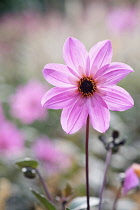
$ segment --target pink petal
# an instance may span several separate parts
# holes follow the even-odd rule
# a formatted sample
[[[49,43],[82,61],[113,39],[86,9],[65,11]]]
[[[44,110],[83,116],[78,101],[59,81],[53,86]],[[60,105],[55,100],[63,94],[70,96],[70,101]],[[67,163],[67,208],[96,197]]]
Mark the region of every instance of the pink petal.
[[[110,64],[112,57],[112,49],[111,42],[109,40],[105,40],[105,41],[98,42],[97,44],[92,47],[89,53],[90,60],[91,64],[91,75],[94,76],[97,71],[105,65]]]
[[[63,55],[66,65],[68,66],[80,74],[80,70],[79,67],[82,67],[85,72],[86,66],[86,60],[88,56],[87,50],[86,49],[82,42],[81,42],[78,40],[74,38],[70,37],[71,38],[68,38],[64,44],[63,51]]]
[[[117,63],[113,62],[115,63],[111,63],[108,68],[104,69],[103,68],[99,70],[95,76],[96,79],[99,84],[100,85],[104,86],[109,85],[115,85],[117,83],[127,75],[131,72],[133,72],[133,69],[129,66],[123,63],[119,63],[115,62]]]
[[[127,193],[128,192],[132,189],[138,186],[139,186],[139,179],[134,171],[132,167],[131,167],[127,169],[125,173],[125,177],[123,187],[123,194],[126,195]]]
[[[46,80],[51,84],[58,87],[69,87],[75,84],[75,81],[78,79],[72,75],[67,67],[68,66],[66,66],[62,64],[50,64],[52,63],[48,64],[44,67],[43,71],[43,75]]]
[[[86,76],[90,76],[90,59],[88,55],[86,63]]]
[[[89,105],[89,110],[90,120],[93,127],[93,128],[99,132],[103,133],[106,132],[106,131],[109,127],[110,117],[110,113],[105,102],[104,101],[99,95],[95,94],[94,94],[92,98],[89,101],[88,99]]]
[[[123,111],[131,108],[134,104],[134,102],[132,98],[128,92],[122,88],[118,86],[111,86],[113,87],[102,88],[102,91],[104,91],[104,95],[102,96],[106,103],[109,109],[113,111]]]
[[[96,80],[101,77],[101,76],[107,72],[109,65],[110,64],[107,64],[102,67],[95,73],[94,78]]]
[[[83,126],[86,121],[88,114],[87,106],[86,103],[86,99],[79,97],[74,103],[67,107],[63,109],[61,116],[61,124],[63,129],[66,133],[71,134],[76,132]]]
[[[43,97],[41,101],[42,106],[47,108],[54,109],[61,109],[67,106],[72,103],[76,100],[75,98],[77,97],[78,93],[76,89],[72,88],[63,88],[55,87],[53,88],[46,92],[46,93]]]

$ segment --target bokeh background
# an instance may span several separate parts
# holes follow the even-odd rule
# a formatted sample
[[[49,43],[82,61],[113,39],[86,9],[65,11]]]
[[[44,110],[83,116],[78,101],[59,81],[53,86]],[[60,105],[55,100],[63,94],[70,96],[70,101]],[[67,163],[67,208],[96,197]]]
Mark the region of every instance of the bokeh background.
[[[118,153],[112,156],[107,185],[104,196],[107,202],[103,209],[110,210],[116,191],[120,184],[119,173],[125,171],[133,162],[140,163],[140,0],[119,0],[115,1],[111,0],[45,0],[1,0],[0,3],[0,210],[39,210],[43,209],[31,194],[28,187],[33,187],[41,191],[40,185],[38,179],[32,180],[26,179],[21,172],[15,165],[16,161],[22,158],[27,157],[35,158],[40,164],[39,168],[41,173],[46,181],[53,197],[60,196],[63,188],[68,183],[73,187],[73,197],[85,195],[85,174],[84,170],[85,158],[84,150],[85,144],[85,128],[72,135],[67,135],[62,129],[60,123],[60,118],[61,110],[49,110],[41,108],[40,101],[44,93],[52,87],[45,80],[42,75],[42,69],[46,63],[64,63],[62,55],[63,44],[67,37],[72,36],[82,41],[88,50],[97,42],[102,40],[109,39],[112,41],[113,49],[113,61],[126,63],[134,69],[135,73],[131,73],[118,84],[127,90],[132,96],[135,102],[135,106],[130,110],[123,112],[111,112],[111,122],[110,127],[105,135],[109,138],[114,129],[120,131],[120,137],[128,139],[126,145],[120,149]],[[99,196],[100,188],[103,177],[104,164],[106,152],[102,144],[98,139],[99,133],[90,128],[90,190],[91,196]],[[118,210],[140,210],[140,195],[139,191],[135,190],[128,195],[121,198],[118,204]]]

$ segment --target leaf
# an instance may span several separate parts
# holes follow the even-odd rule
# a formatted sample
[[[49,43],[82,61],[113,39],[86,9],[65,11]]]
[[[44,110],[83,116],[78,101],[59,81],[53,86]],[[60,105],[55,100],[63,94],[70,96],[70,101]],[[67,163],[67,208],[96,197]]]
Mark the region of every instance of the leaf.
[[[70,210],[77,210],[86,209],[87,207],[87,197],[85,196],[83,197],[78,197],[72,200],[71,203],[70,203],[68,208],[70,208]],[[99,198],[95,197],[90,197],[90,207],[97,206],[99,205]]]
[[[31,188],[30,189],[31,191],[34,195],[40,202],[45,208],[47,210],[56,210],[55,206],[48,200],[47,199],[44,195],[41,194],[37,191]]]
[[[66,184],[65,188],[64,188],[62,193],[63,197],[67,198],[67,197],[71,196],[73,192],[72,191],[72,187],[68,184]]]
[[[35,160],[29,158],[25,158],[21,160],[17,162],[16,161],[16,165],[22,168],[30,167],[33,168],[37,168],[38,166],[38,162]]]

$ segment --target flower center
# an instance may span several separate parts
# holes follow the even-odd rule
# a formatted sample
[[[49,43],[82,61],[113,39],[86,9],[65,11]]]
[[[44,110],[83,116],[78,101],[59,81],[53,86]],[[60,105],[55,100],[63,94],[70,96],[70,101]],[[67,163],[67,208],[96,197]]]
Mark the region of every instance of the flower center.
[[[78,90],[82,95],[82,97],[88,97],[93,95],[93,94],[96,90],[96,85],[94,81],[91,77],[83,77],[78,83]]]

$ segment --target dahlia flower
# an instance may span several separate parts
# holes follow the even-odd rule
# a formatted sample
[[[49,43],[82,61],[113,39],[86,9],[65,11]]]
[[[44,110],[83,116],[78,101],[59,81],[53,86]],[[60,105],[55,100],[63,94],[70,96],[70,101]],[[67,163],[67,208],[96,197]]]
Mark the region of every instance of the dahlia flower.
[[[14,124],[10,122],[5,120],[6,121],[1,122],[0,137],[0,155],[4,156],[8,158],[11,157],[9,158],[15,157],[11,155],[16,155],[14,156],[20,155],[24,148],[24,139],[23,135]]]
[[[38,139],[37,140],[34,144],[32,148],[33,152],[35,157],[41,161],[42,161],[47,171],[51,174],[55,173],[69,167],[70,165],[70,160],[69,156],[65,153],[64,153],[58,148],[57,144],[46,137],[42,137]]]
[[[130,190],[139,186],[140,182],[140,164],[138,164],[134,163],[136,164],[132,164],[132,166],[127,169],[125,173],[125,176],[123,186],[123,194],[126,195]]]
[[[43,120],[47,114],[42,108],[39,102],[41,99],[44,93],[45,93],[44,88],[39,81],[30,81],[26,84],[18,87],[16,93],[12,95],[11,100],[11,115],[14,117],[18,118],[22,123],[26,124],[30,124],[37,120]]]
[[[123,111],[128,109],[132,107],[134,103],[129,93],[122,88],[115,85],[128,74],[133,71],[131,67],[123,63],[118,63],[116,62],[110,63],[112,58],[112,49],[111,42],[107,40],[99,42],[94,46],[91,49],[88,54],[84,45],[78,40],[74,38],[68,38],[64,44],[63,53],[64,58],[66,65],[62,64],[55,64],[51,63],[46,65],[43,70],[43,74],[45,79],[51,84],[55,86],[46,93],[43,97],[41,102],[43,107],[46,107],[52,109],[63,109],[61,116],[61,123],[63,130],[67,133],[71,134],[79,130],[85,123],[88,116],[90,117],[90,121],[94,129],[102,133],[108,129],[110,121],[110,114],[109,110],[118,111]]]
[[[108,16],[107,21],[108,28],[109,28],[111,32],[118,34],[126,32],[133,32],[136,27],[138,23],[137,12],[138,11],[134,8],[128,7],[124,7],[126,8],[117,8],[111,11],[110,12]]]

